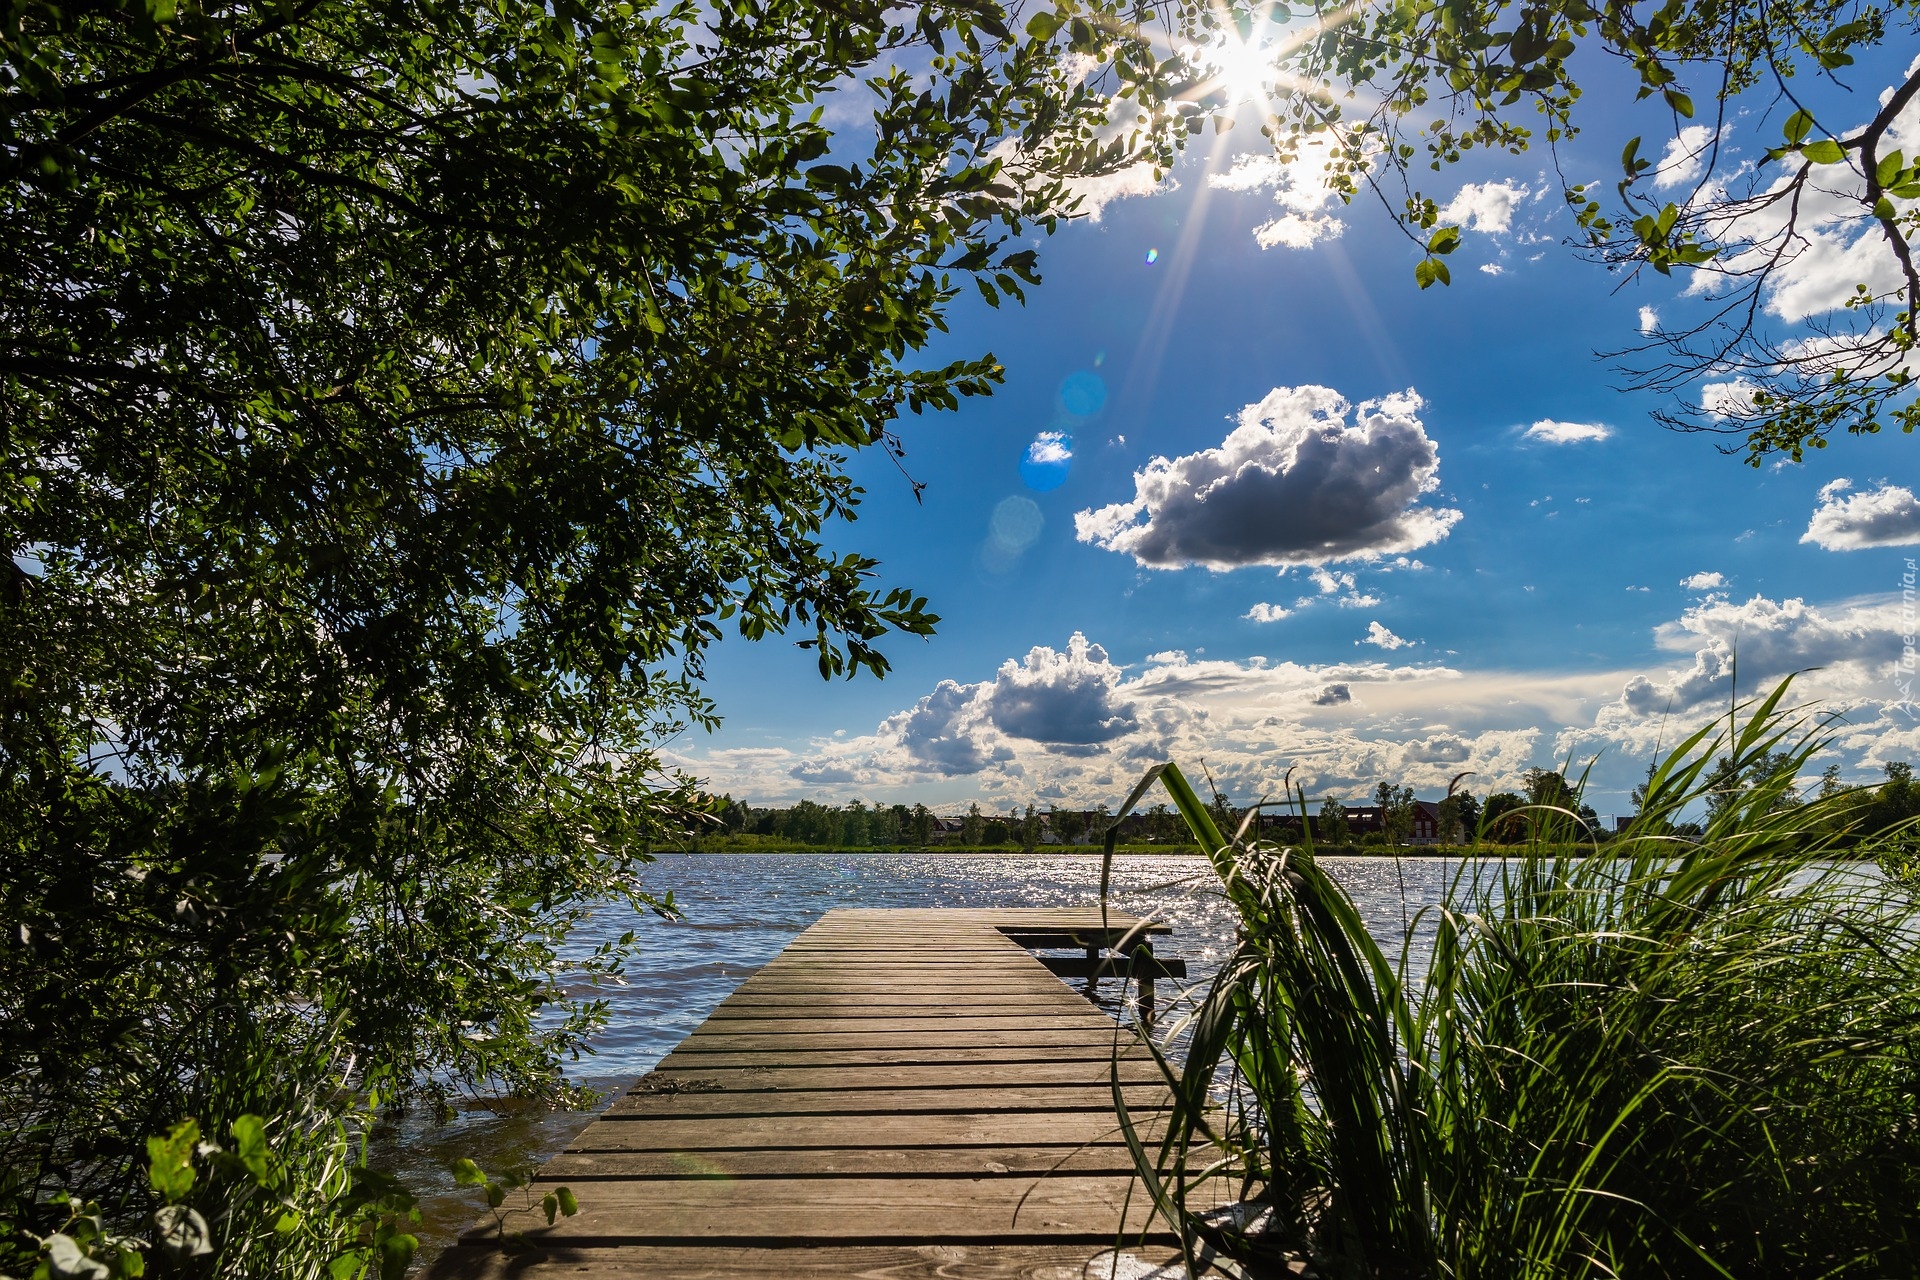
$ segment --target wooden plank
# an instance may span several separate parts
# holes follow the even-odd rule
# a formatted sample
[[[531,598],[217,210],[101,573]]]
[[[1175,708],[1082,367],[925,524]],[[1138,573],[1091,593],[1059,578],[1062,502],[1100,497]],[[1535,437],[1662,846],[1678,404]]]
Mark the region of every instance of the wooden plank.
[[[827,1114],[913,1116],[998,1110],[1007,1112],[1112,1111],[1113,1101],[1111,1087],[1075,1084],[1031,1085],[1025,1082],[1001,1087],[910,1087],[860,1090],[822,1089],[680,1091],[622,1096],[602,1113],[602,1122],[674,1117]],[[1123,1094],[1130,1108],[1163,1108],[1171,1105],[1171,1095],[1163,1083],[1123,1085]]]
[[[689,1068],[664,1065],[640,1081],[629,1093],[660,1091],[703,1085],[729,1090],[761,1090],[834,1088],[843,1090],[903,1088],[994,1087],[1004,1085],[1010,1074],[1003,1063],[808,1066],[786,1064],[783,1058],[780,1065],[757,1063],[742,1067],[715,1067],[706,1063]],[[1105,1058],[1036,1061],[1022,1064],[1016,1078],[1024,1085],[1057,1084],[1104,1086],[1110,1081],[1111,1064]],[[1123,1083],[1161,1083],[1165,1080],[1158,1066],[1143,1056],[1122,1059],[1117,1066]]]
[[[678,1047],[661,1062],[662,1069],[698,1072],[722,1068],[749,1068],[788,1065],[812,1067],[851,1066],[924,1066],[970,1064],[994,1064],[1011,1068],[1030,1063],[1084,1062],[1105,1064],[1113,1058],[1112,1045],[1039,1046],[1026,1048],[938,1048],[895,1044],[881,1047],[820,1049],[763,1049],[685,1053]],[[1121,1056],[1145,1060],[1145,1048],[1122,1044]]]
[[[1176,1252],[1164,1246],[1132,1244],[1122,1252],[1069,1245],[964,1245],[933,1243],[908,1245],[709,1249],[653,1246],[621,1246],[599,1249],[557,1246],[535,1254],[508,1253],[495,1246],[458,1246],[445,1252],[428,1273],[430,1280],[516,1280],[531,1273],[568,1275],[576,1280],[633,1280],[637,1277],[672,1277],[676,1280],[875,1280],[1185,1280]]]
[[[955,1013],[939,1015],[850,1018],[833,1018],[834,1025],[859,1034],[914,1035],[925,1033],[997,1032],[1096,1031],[1111,1039],[1124,1033],[1113,1021],[1089,1007],[1083,1000],[1072,1005],[1046,1012],[1037,1011],[1008,1016]],[[819,1034],[820,1019],[766,1018],[743,1012],[724,1015],[717,1013],[702,1026],[715,1034]]]
[[[790,1049],[881,1048],[900,1045],[902,1037],[877,1031],[848,1030],[773,1034],[736,1034],[698,1029],[674,1052],[738,1052],[751,1049],[776,1050]],[[1032,1030],[960,1031],[925,1032],[914,1038],[915,1048],[1024,1048],[1054,1046],[1109,1047],[1115,1038],[1112,1033],[1095,1030]]]
[[[1128,1147],[1117,1143],[1073,1146],[964,1147],[944,1148],[839,1148],[690,1152],[614,1152],[564,1153],[542,1168],[539,1180],[572,1184],[593,1180],[618,1179],[795,1177],[806,1176],[986,1176],[1068,1174],[1127,1176],[1134,1171]]]
[[[989,1243],[1111,1243],[1119,1232],[1136,1232],[1148,1227],[1152,1215],[1145,1196],[1131,1178],[1065,1175],[1009,1178],[799,1178],[738,1181],[703,1179],[598,1183],[580,1201],[580,1213],[547,1226],[537,1207],[503,1212],[506,1230],[524,1232],[530,1243],[596,1245],[706,1243],[742,1247],[772,1247],[810,1243],[876,1244],[912,1239]],[[475,1242],[482,1242],[491,1231],[482,1227]]]
[[[948,1147],[1088,1144],[1124,1141],[1112,1112],[1085,1111],[1034,1114],[999,1112],[882,1117],[866,1115],[753,1116],[729,1118],[724,1125],[705,1119],[667,1118],[638,1123],[596,1121],[575,1138],[567,1151],[675,1151],[875,1147]],[[1143,1129],[1151,1128],[1164,1113],[1156,1111],[1141,1117]]]

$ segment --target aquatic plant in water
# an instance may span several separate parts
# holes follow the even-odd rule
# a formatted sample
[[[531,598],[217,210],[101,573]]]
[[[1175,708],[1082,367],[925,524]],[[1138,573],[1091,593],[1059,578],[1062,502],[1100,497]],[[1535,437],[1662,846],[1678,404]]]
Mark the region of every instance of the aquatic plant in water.
[[[1114,1095],[1141,1179],[1163,1218],[1178,1229],[1189,1268],[1247,1275],[1443,1276],[1493,1280],[1555,1276],[1848,1276],[1904,1273],[1920,1240],[1919,963],[1913,888],[1871,861],[1912,832],[1850,837],[1867,797],[1846,791],[1797,806],[1779,802],[1824,740],[1806,713],[1783,707],[1788,683],[1683,741],[1653,772],[1640,816],[1605,844],[1568,809],[1534,811],[1531,842],[1504,861],[1465,864],[1430,922],[1435,940],[1425,973],[1410,973],[1410,948],[1389,957],[1308,843],[1289,848],[1226,834],[1173,764],[1149,773],[1128,806],[1160,781],[1209,856],[1240,921],[1238,945],[1190,1011],[1162,1035],[1158,1055],[1175,1099],[1164,1130],[1147,1131]],[[1682,835],[1681,817],[1705,801],[1716,757],[1770,766],[1740,795],[1718,798],[1701,835]]]

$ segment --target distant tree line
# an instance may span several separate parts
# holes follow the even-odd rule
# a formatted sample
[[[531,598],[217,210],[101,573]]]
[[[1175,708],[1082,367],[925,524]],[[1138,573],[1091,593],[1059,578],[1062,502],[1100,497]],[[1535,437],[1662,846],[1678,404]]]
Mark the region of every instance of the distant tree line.
[[[1586,838],[1607,838],[1596,812],[1561,771],[1535,768],[1525,771],[1520,790],[1493,791],[1482,798],[1461,788],[1436,801],[1419,801],[1411,787],[1380,781],[1366,804],[1354,805],[1334,794],[1300,808],[1268,806],[1250,823],[1249,834],[1287,844],[1309,836],[1319,845],[1404,845],[1416,841],[1451,845],[1524,843],[1549,826],[1575,831],[1570,819],[1577,818]],[[755,807],[723,795],[712,805],[721,826],[728,834],[760,836],[805,847],[924,847],[941,843],[967,847],[1035,847],[1100,843],[1114,821],[1106,807],[1079,809],[1030,804],[1001,813],[984,812],[976,802],[961,816],[940,816],[923,804],[870,804],[857,800],[837,807],[805,799],[790,807]],[[1879,832],[1920,819],[1920,787],[1908,762],[1887,763],[1884,782],[1864,789],[1852,817],[1855,835]],[[1673,835],[1696,838],[1722,814],[1791,766],[1782,753],[1737,769],[1723,759],[1709,775],[1708,810],[1702,821],[1674,825]],[[1182,818],[1163,803],[1126,815],[1117,832],[1121,843],[1186,843],[1190,838]],[[1247,812],[1216,789],[1212,805],[1225,830],[1237,830]],[[1802,805],[1800,791],[1787,778],[1768,803],[1775,810]],[[1823,799],[1845,789],[1836,764],[1823,773],[1817,793]],[[1633,808],[1640,808],[1647,788],[1643,784],[1632,791]]]

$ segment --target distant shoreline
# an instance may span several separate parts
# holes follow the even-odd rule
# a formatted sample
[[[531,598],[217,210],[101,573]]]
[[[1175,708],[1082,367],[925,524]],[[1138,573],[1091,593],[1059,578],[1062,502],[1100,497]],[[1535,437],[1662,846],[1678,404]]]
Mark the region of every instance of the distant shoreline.
[[[802,855],[819,856],[887,856],[891,855],[1026,858],[1066,856],[1100,857],[1104,853],[1100,845],[1042,845],[1029,852],[1023,848],[1003,846],[952,846],[948,845],[739,847],[723,845],[656,850],[656,856]],[[1316,847],[1315,854],[1322,857],[1411,858],[1516,857],[1524,846],[1428,846],[1400,847],[1341,845]],[[1198,845],[1151,844],[1117,846],[1115,856],[1203,856]]]

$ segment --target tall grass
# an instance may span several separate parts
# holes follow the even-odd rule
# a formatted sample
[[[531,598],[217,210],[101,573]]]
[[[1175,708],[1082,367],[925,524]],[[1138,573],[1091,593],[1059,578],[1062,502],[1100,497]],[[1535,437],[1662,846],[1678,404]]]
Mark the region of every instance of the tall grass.
[[[1173,765],[1148,776],[1163,783],[1211,860],[1240,919],[1238,945],[1176,1031],[1188,1043],[1181,1061],[1160,1057],[1177,1101],[1163,1139],[1143,1137],[1114,1090],[1139,1171],[1163,1216],[1179,1229],[1190,1269],[1257,1275],[1438,1276],[1494,1280],[1553,1276],[1792,1277],[1914,1274],[1920,1237],[1920,973],[1911,888],[1856,862],[1872,845],[1840,846],[1863,799],[1847,792],[1792,809],[1776,804],[1822,743],[1805,718],[1782,707],[1788,685],[1684,741],[1654,772],[1643,813],[1619,839],[1575,853],[1584,831],[1570,812],[1535,812],[1534,842],[1503,863],[1464,867],[1428,923],[1436,935],[1425,971],[1411,974],[1409,949],[1390,957],[1309,847],[1284,848],[1226,834]],[[1777,752],[1778,773],[1722,807],[1697,840],[1671,834],[1683,813],[1699,809],[1716,756],[1746,766]]]

